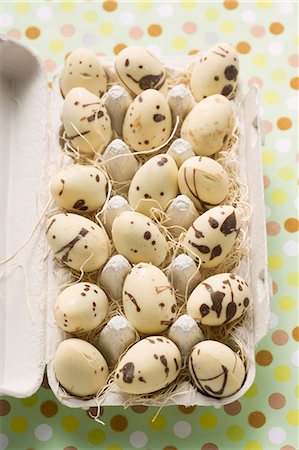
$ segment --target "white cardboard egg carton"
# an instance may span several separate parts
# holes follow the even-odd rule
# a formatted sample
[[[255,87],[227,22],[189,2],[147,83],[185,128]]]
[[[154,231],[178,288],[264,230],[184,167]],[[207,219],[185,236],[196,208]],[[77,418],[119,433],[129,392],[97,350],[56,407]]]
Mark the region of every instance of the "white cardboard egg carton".
[[[34,228],[49,199],[49,182],[51,174],[63,164],[63,156],[58,141],[58,134],[61,123],[60,114],[63,101],[59,87],[59,74],[55,77],[52,90],[48,89],[46,76],[40,59],[33,51],[2,35],[0,39],[0,66],[1,94],[0,111],[1,151],[0,206],[1,216],[0,243],[0,259],[12,254],[24,241]],[[46,364],[50,387],[61,402],[71,407],[88,407],[102,405],[123,405],[128,397],[116,388],[97,399],[83,400],[65,395],[56,380],[52,362],[58,344],[65,336],[55,323],[53,315],[53,305],[58,287],[67,276],[68,270],[56,270],[52,256],[46,258],[48,251],[43,221],[37,228],[30,241],[15,258],[0,268],[1,295],[0,299],[1,313],[0,348],[1,368],[0,393],[23,398],[31,395],[40,388]],[[250,228],[251,248],[250,283],[254,297],[253,327],[249,332],[249,353],[247,378],[240,391],[230,397],[218,400],[201,395],[190,385],[179,386],[177,393],[168,404],[219,406],[233,401],[242,396],[253,382],[255,375],[254,348],[267,331],[269,319],[269,302],[271,295],[271,286],[267,269],[267,255],[262,170],[261,159],[262,131],[260,126],[258,92],[257,88],[252,88],[242,101],[240,112],[240,162],[246,174],[249,191],[249,200],[253,210]],[[160,58],[168,67],[183,68],[190,58]],[[104,64],[112,66],[114,58],[103,58]]]

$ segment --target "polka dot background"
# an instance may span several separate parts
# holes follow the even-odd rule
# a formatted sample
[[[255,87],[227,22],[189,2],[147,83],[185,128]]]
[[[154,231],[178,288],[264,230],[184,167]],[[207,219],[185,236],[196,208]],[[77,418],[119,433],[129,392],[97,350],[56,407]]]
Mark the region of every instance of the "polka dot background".
[[[157,409],[140,406],[126,409],[119,407],[104,407],[102,417],[104,425],[92,419],[98,412],[94,409],[87,411],[67,408],[60,404],[48,388],[46,381],[37,393],[28,399],[2,398],[1,405],[2,426],[0,436],[0,449],[63,450],[87,450],[97,448],[109,450],[143,449],[150,450],[206,450],[229,449],[260,450],[298,450],[298,349],[299,331],[296,312],[298,283],[297,261],[298,255],[298,199],[296,190],[298,153],[297,130],[297,96],[299,84],[298,71],[299,60],[297,27],[298,3],[286,1],[197,1],[157,2],[147,0],[131,2],[111,1],[49,1],[2,2],[1,32],[34,48],[43,60],[50,82],[56,69],[62,66],[66,54],[75,48],[85,46],[100,54],[114,55],[128,45],[143,45],[156,55],[187,55],[206,49],[220,41],[230,41],[236,46],[240,56],[242,85],[245,92],[254,83],[261,87],[262,116],[266,137],[266,144],[263,150],[264,179],[269,256],[269,267],[273,282],[274,297],[271,302],[271,320],[269,333],[258,346],[256,354],[257,372],[256,380],[244,397],[220,409],[197,407],[165,407],[154,421]]]

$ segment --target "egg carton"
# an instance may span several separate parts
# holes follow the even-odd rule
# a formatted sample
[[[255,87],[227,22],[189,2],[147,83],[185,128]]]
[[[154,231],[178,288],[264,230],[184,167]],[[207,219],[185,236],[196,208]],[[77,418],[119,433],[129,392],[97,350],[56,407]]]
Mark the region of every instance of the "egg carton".
[[[1,147],[1,173],[0,208],[2,217],[0,259],[12,254],[16,249],[21,250],[16,257],[1,266],[1,320],[0,339],[2,363],[0,385],[1,394],[22,398],[32,395],[40,387],[46,365],[50,385],[54,393],[60,401],[70,407],[81,407],[86,409],[92,406],[126,404],[128,396],[115,388],[107,392],[101,397],[89,400],[80,399],[66,395],[56,380],[52,362],[57,346],[65,337],[64,332],[56,325],[53,314],[53,306],[58,286],[69,278],[69,271],[62,269],[56,270],[53,258],[49,256],[44,227],[44,214],[49,202],[49,181],[52,174],[67,161],[59,144],[58,137],[61,124],[61,110],[63,102],[59,86],[59,73],[55,76],[52,91],[48,88],[46,75],[40,58],[34,51],[5,36],[0,36],[0,61],[1,103],[0,107]],[[179,385],[174,396],[166,404],[221,406],[236,400],[246,392],[255,378],[254,348],[267,331],[269,320],[269,303],[271,295],[271,285],[267,269],[267,255],[261,153],[263,134],[260,124],[258,87],[254,87],[242,98],[239,115],[240,148],[239,152],[240,164],[246,174],[252,213],[250,228],[250,265],[245,268],[249,272],[254,302],[252,328],[248,330],[248,371],[244,385],[235,395],[222,399],[215,399],[203,396],[189,384]],[[192,57],[178,58],[161,58],[162,62],[172,71],[180,73]],[[102,58],[103,63],[111,69],[113,65],[113,58]],[[161,405],[158,401],[150,405]]]

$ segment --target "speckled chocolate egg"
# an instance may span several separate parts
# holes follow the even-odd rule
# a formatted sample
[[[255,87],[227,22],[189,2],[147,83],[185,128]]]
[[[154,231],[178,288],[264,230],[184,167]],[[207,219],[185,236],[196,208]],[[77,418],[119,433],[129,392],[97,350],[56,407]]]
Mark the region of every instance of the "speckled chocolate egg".
[[[80,153],[93,156],[98,153],[102,153],[106,145],[110,142],[112,135],[111,121],[103,102],[95,95],[83,88],[73,88],[67,95],[63,105],[62,120],[67,140],[71,146],[73,148]]]
[[[80,213],[81,212],[85,212],[94,211],[102,207],[106,200],[107,178],[103,171],[93,166],[76,164],[68,166],[62,169],[54,175],[51,180],[50,187],[51,194],[57,205],[62,208]]]
[[[159,334],[166,330],[173,321],[176,313],[176,300],[171,286],[165,274],[158,268],[150,264],[144,263],[140,263],[135,265],[126,278],[124,284],[122,297],[125,315],[134,328],[140,333],[145,334]]]
[[[123,139],[133,151],[146,151],[157,147],[165,143],[171,134],[172,120],[171,112],[165,97],[159,91],[152,89],[148,89],[137,96],[127,110],[123,125]]]
[[[140,262],[147,262],[159,267],[166,258],[168,249],[167,242],[165,238],[155,223],[150,219],[144,215],[137,212],[124,211],[117,216],[114,221],[112,227],[112,236],[114,244],[118,253],[126,257],[130,263],[136,264]]]
[[[95,54],[88,49],[84,48],[78,48],[69,54],[65,62],[64,68],[63,68],[60,81],[61,91],[64,97],[65,97],[72,88],[81,87],[86,89],[100,98],[107,90],[107,77],[103,66]]]
[[[99,351],[90,343],[81,339],[71,338],[61,342],[57,348],[54,360],[54,368],[56,377],[63,388],[71,394],[79,397],[83,397],[96,394],[105,384],[109,375],[108,366],[105,360]]]
[[[201,210],[217,205],[223,202],[228,195],[229,183],[229,179],[227,174],[220,164],[211,158],[207,157],[196,156],[186,160],[179,169],[178,180],[180,192],[190,198],[198,209]]]
[[[86,332],[95,329],[104,319],[108,310],[108,300],[104,291],[96,285],[88,282],[80,282],[66,288],[60,293],[56,299],[54,309],[55,318],[58,325],[65,331],[71,333]]]
[[[56,258],[65,264],[69,267],[78,271],[91,272],[97,270],[106,263],[110,253],[110,244],[107,236],[101,227],[92,221],[79,215],[68,213],[61,213],[53,216],[47,221],[46,232],[48,242]]]
[[[199,391],[204,395],[216,398],[220,398],[227,397],[234,394],[241,388],[245,378],[246,372],[244,364],[238,355],[231,348],[220,342],[212,340],[204,340],[194,346],[189,358],[189,370],[193,380]]]
[[[152,207],[164,210],[170,201],[175,198],[178,192],[178,171],[177,166],[174,160],[171,156],[162,154],[155,156],[148,160],[136,173],[131,183],[128,194],[128,199],[131,206],[136,210],[142,213],[150,216],[150,210]]]
[[[223,96],[217,94],[209,97],[197,104],[188,115],[182,125],[181,132],[181,138],[182,138],[190,143],[195,154],[201,156],[210,156],[221,150],[232,133],[233,127],[233,110],[229,100]]]
[[[132,94],[137,95],[143,91],[149,89],[154,89],[159,90],[166,94],[167,88],[166,73],[160,61],[144,48],[139,46],[129,46],[122,50],[115,58],[115,69],[118,77],[123,84]]]
[[[240,220],[239,215],[236,209],[229,205],[221,205],[213,208],[207,211],[195,220],[187,232],[183,242],[188,254],[195,260],[200,259],[202,263],[203,268],[215,267],[223,261],[231,250],[238,234],[240,226]]]
[[[132,346],[125,354],[120,361],[116,369],[115,376],[115,383],[124,392],[135,394],[145,394],[158,391],[174,381],[178,374],[182,365],[180,352],[177,346],[168,338],[161,336],[151,336],[141,340]]]
[[[236,92],[237,86],[239,67],[238,54],[235,48],[230,43],[221,43],[207,51],[199,54],[199,58],[192,71],[190,82],[191,91],[196,101],[200,101],[209,96],[215,94],[220,94],[225,96],[229,99],[233,98]]]
[[[190,296],[187,303],[187,313],[199,323],[204,325],[215,326],[222,325],[238,318],[247,310],[252,301],[252,295],[247,283],[240,276],[230,273],[222,273],[210,277],[201,282],[193,291]]]

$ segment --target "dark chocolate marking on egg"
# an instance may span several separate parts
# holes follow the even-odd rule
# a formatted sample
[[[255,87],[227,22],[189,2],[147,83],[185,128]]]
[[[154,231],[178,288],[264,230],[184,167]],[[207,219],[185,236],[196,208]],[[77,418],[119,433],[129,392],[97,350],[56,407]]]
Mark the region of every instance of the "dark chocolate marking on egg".
[[[99,102],[91,102],[93,103],[83,104],[82,106],[83,108],[93,105],[98,105],[102,103]]]
[[[228,285],[231,293],[231,302],[228,303],[226,309],[226,320],[227,322],[231,320],[235,316],[237,309],[237,307],[234,301],[234,293],[230,282],[229,279],[222,282],[227,285]]]
[[[196,248],[199,252],[204,254],[208,254],[210,251],[209,247],[208,247],[204,245],[199,245],[195,243],[190,240],[187,242],[192,245],[191,246]]]
[[[145,383],[146,383],[146,382],[143,377],[139,377],[139,381]]]
[[[220,291],[214,291],[211,285],[205,282],[201,283],[206,287],[207,290],[210,294],[212,305],[211,309],[216,312],[218,318],[220,317],[222,309],[222,304],[224,296],[225,298],[225,293],[224,293]]]
[[[60,181],[62,184],[62,188],[60,192],[59,191],[59,196],[61,196],[64,190],[65,185],[65,181],[66,180],[62,179]]]
[[[196,238],[200,238],[204,237],[204,234],[200,231],[195,228],[194,223],[192,225],[193,230],[194,228],[195,236]]]
[[[232,212],[224,221],[220,228],[220,230],[225,236],[232,233],[237,231],[236,226],[236,217],[235,212]]]
[[[225,57],[227,56],[225,55],[224,55],[221,53],[215,52],[217,51],[212,51],[212,53],[213,53],[224,58]]]
[[[142,103],[143,101],[143,99],[141,95],[138,96],[138,101]]]
[[[156,241],[154,240],[150,243],[153,245],[157,244],[156,243]]]
[[[155,354],[153,355],[155,359],[158,359],[158,356],[159,355]]]
[[[214,247],[211,253],[210,261],[214,259],[216,257],[221,256],[219,255],[223,252],[222,251],[221,245],[218,245]]]
[[[144,239],[149,240],[151,237],[151,233],[148,231],[147,230],[144,234]]]
[[[176,358],[174,358],[174,359],[176,370],[177,372],[179,370],[179,366]]]
[[[87,121],[90,122],[94,121],[97,116],[97,119],[99,119],[104,116],[104,112],[100,110],[101,111],[96,112],[93,114],[87,117]]]
[[[81,211],[85,211],[88,210],[88,206],[85,205],[85,200],[83,199],[81,199],[77,201],[76,202],[73,206],[73,209],[77,209]]]
[[[163,342],[163,339],[158,337],[157,340],[157,341],[162,342]]]
[[[165,120],[166,117],[164,115],[160,114],[154,114],[153,116],[153,120],[156,122],[161,122],[161,121]]]
[[[170,285],[165,285],[167,286],[155,286],[155,290],[157,294],[159,294],[164,291],[168,289],[170,289]]]
[[[173,304],[171,307],[171,312],[174,313],[175,313],[176,309],[176,304]]]
[[[171,324],[173,322],[172,318],[171,320],[164,320],[160,321],[160,324],[163,325],[167,325],[167,326]]]
[[[233,90],[233,86],[230,84],[224,86],[221,92],[221,95],[223,95],[227,97],[231,94]]]
[[[223,139],[223,144],[227,141],[228,137],[228,135],[226,134]]]
[[[100,178],[98,174],[97,173],[95,180],[96,178],[96,182],[99,182],[100,180]]]
[[[208,220],[209,223],[212,228],[215,229],[217,228],[219,224],[217,220],[212,217],[211,216]]]
[[[215,81],[219,81],[219,77],[217,76],[215,76],[214,79]]]
[[[128,57],[125,61],[125,67],[128,67],[129,65],[129,61]]]
[[[144,194],[144,198],[149,199],[153,198],[148,194],[146,194],[148,193]]]
[[[164,303],[160,303],[159,306],[163,308],[164,306],[165,308],[165,304]]]
[[[210,311],[210,307],[206,304],[205,303],[200,306],[199,311],[203,319],[206,315],[208,315]]]
[[[129,293],[126,291],[125,290],[124,294],[127,295],[134,305],[135,305],[137,312],[140,312],[141,310],[141,309],[138,304],[136,300],[133,295]]]
[[[53,219],[52,220],[48,226],[46,230],[46,234],[48,234],[49,231],[53,224],[55,223],[56,219],[55,218]]]
[[[162,166],[168,162],[168,159],[166,157],[162,157],[157,163],[158,166]]]
[[[228,65],[230,66],[227,66],[224,72],[225,76],[227,80],[232,80],[236,81],[238,73],[238,72],[237,68],[233,65]]]
[[[227,383],[228,374],[228,370],[225,366],[221,365],[221,366],[223,370],[220,374],[210,378],[206,379],[199,379],[197,376],[194,367],[193,358],[191,355],[190,359],[190,363],[191,369],[190,371],[198,389],[202,394],[217,398],[218,398],[219,395],[223,394],[224,391]],[[212,390],[208,385],[203,385],[202,381],[203,382],[208,381],[212,381],[224,375],[224,379],[221,388],[217,391]]]
[[[80,137],[89,133],[90,133],[91,130],[87,130],[89,131],[83,131],[79,133],[81,134],[77,134],[72,136],[66,136],[67,139],[72,140],[75,138],[80,136]]]
[[[146,139],[144,142],[145,145],[148,145],[149,143],[148,139],[147,141]]]
[[[239,291],[243,291],[243,289],[241,285],[238,285],[238,289]]]
[[[152,338],[147,338],[146,340],[153,344],[155,343],[155,340],[151,339]]]
[[[249,299],[246,297],[244,300],[243,305],[244,303],[244,307],[248,307],[249,303]]]
[[[165,368],[164,370],[165,370],[166,377],[168,376],[169,370],[167,359],[165,356],[166,355],[161,355],[160,358],[161,363],[162,363]]]
[[[84,228],[82,228],[76,237],[57,251],[56,250],[55,254],[58,254],[65,250],[67,250],[65,254],[62,256],[61,260],[66,263],[69,262],[68,257],[69,253],[73,248],[76,244],[81,238],[86,236],[89,232],[89,231]]]
[[[139,85],[140,89],[144,90],[149,89],[160,89],[163,85],[165,81],[165,75],[163,71],[158,75],[146,75],[144,76],[139,80],[134,79],[130,74],[126,73],[127,77],[129,78],[137,84]],[[160,84],[157,83],[161,82],[160,83]]]
[[[123,381],[130,384],[133,382],[134,376],[134,364],[131,362],[129,362],[125,364],[121,370],[120,368],[120,372],[123,372]]]

